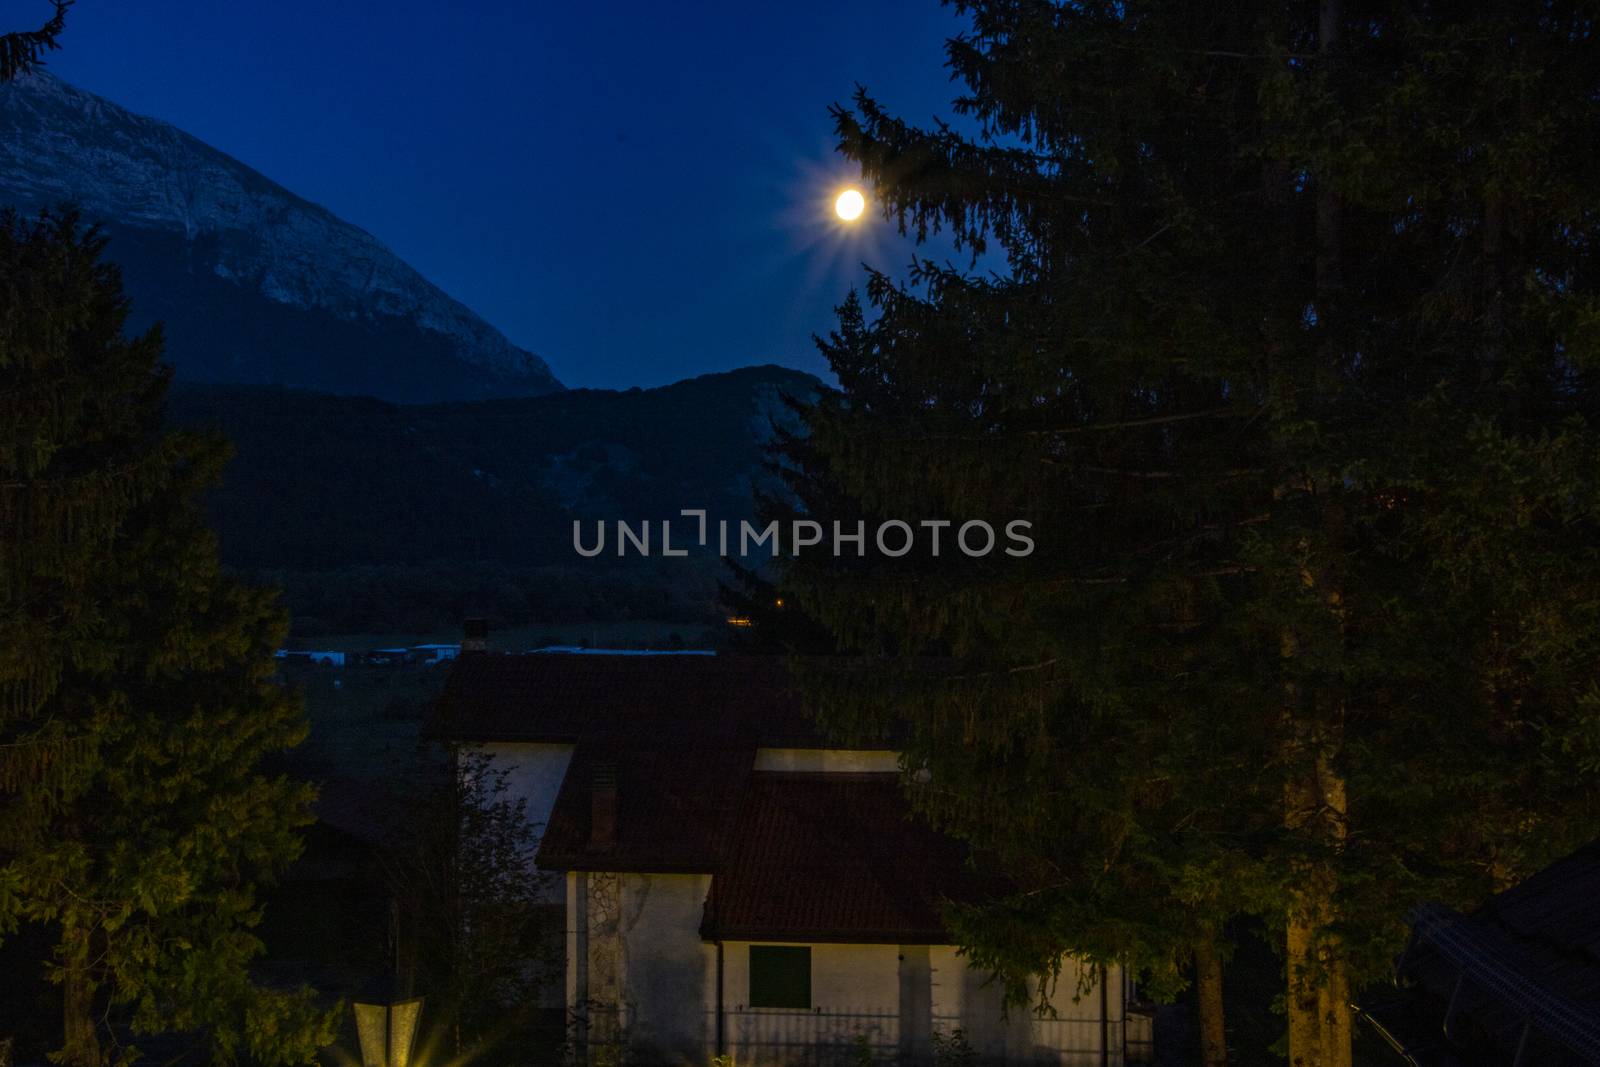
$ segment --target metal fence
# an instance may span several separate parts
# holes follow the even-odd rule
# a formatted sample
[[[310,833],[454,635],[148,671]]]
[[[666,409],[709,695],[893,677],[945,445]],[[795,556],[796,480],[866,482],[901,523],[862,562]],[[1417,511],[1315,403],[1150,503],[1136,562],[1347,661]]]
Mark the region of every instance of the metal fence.
[[[931,1063],[935,1057],[926,1033],[914,1049],[902,1043],[901,1018],[897,1010],[856,1011],[756,1009],[741,1007],[724,1009],[722,1020],[722,1050],[739,1067],[858,1067],[869,1062],[880,1067]],[[1041,1019],[1024,1014],[1010,1020],[994,1019],[975,1025],[958,1017],[934,1015],[931,1030],[948,1040],[958,1033],[973,1067],[1115,1067],[1147,1061],[1139,1055],[1149,1035],[1136,1026],[1125,1035],[1122,1019],[1114,1019],[1103,1029],[1111,1049],[1101,1058],[1102,1023],[1099,1017]],[[698,1034],[691,1028],[678,1029],[671,1053],[652,1048],[653,1038],[620,1021],[615,1012],[591,1009],[584,1031],[590,1063],[643,1065],[659,1061],[684,1062],[686,1037],[704,1052],[687,1058],[709,1062],[716,1049],[716,1012],[706,1012]],[[1129,1055],[1124,1057],[1125,1036]]]
[[[1103,1024],[1099,1016],[1044,1018],[1032,1016],[1024,1009],[1018,1009],[1016,1016],[1009,1020],[992,1018],[976,1025],[956,1017],[933,1016],[933,1027],[936,1032],[951,1036],[958,1030],[979,1063],[996,1065],[1028,1065],[1032,1067],[1089,1067],[1103,1063],[1121,1065],[1122,1026],[1118,1019]],[[1102,1040],[1109,1046],[1110,1054],[1102,1060]]]
[[[882,1064],[932,1061],[933,1047],[925,1033],[914,1052],[902,1043],[901,1019],[897,1011],[842,1012],[838,1011],[789,1012],[741,1009],[724,1012],[724,1049],[737,1063],[774,1064],[784,1067],[834,1067],[871,1061]],[[950,1042],[959,1039],[974,1063],[998,1067],[1094,1067],[1104,1062],[1121,1065],[1122,1025],[1118,1019],[1104,1029],[1112,1054],[1101,1060],[1102,1025],[1099,1017],[1040,1019],[1024,1015],[975,1026],[959,1017],[934,1015],[931,1030]]]
[[[900,1017],[897,1011],[844,1012],[820,1010],[806,1012],[741,1008],[723,1011],[723,1047],[736,1063],[777,1064],[786,1067],[833,1067],[840,1064],[853,1064],[868,1056],[875,1061],[889,1062],[900,1053]],[[710,1024],[715,1029],[714,1013]]]

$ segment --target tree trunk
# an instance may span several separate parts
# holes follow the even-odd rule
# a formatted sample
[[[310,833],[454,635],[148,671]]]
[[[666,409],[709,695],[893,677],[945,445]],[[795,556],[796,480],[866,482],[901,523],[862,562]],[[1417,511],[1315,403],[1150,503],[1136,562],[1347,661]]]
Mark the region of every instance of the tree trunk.
[[[1286,947],[1288,1047],[1290,1067],[1352,1067],[1352,1018],[1349,978],[1339,939],[1327,930],[1336,915],[1334,899],[1338,878],[1330,865],[1319,863],[1307,865],[1300,874],[1301,881],[1288,906]],[[1334,845],[1344,837],[1345,782],[1333,769],[1328,755],[1323,751],[1315,757],[1315,773],[1289,782],[1286,791],[1287,824],[1290,828],[1315,835]]]
[[[90,933],[77,927],[64,930],[62,945],[65,952],[63,967],[63,1024],[64,1042],[57,1061],[65,1067],[99,1067],[102,1061],[93,1009],[95,989],[90,969]]]
[[[1213,941],[1205,939],[1194,946],[1193,954],[1196,1010],[1199,1024],[1202,1067],[1227,1067],[1227,1054],[1221,961]]]
[[[1288,1045],[1290,1067],[1351,1067],[1353,1027],[1348,971],[1340,940],[1329,931],[1337,916],[1338,873],[1330,860],[1309,861],[1297,874],[1299,881],[1288,903],[1286,942]],[[1330,707],[1324,694],[1311,694],[1317,727],[1291,723],[1288,780],[1285,785],[1285,827],[1304,836],[1313,849],[1338,852],[1347,836],[1348,807],[1345,781],[1333,763],[1342,743],[1343,702]],[[1341,285],[1340,203],[1326,175],[1318,177],[1315,225],[1315,299],[1319,316],[1329,316]],[[1341,0],[1323,0],[1319,6],[1318,51],[1326,59],[1338,44],[1342,15]],[[1337,580],[1308,566],[1303,577],[1309,587],[1320,587],[1329,612],[1341,619],[1344,610]],[[1323,504],[1323,524],[1330,554],[1342,539],[1342,520],[1337,505]],[[1288,714],[1304,711],[1304,693],[1289,692]],[[1317,372],[1330,375],[1336,353],[1325,349]],[[1282,653],[1289,659],[1299,651],[1294,634],[1284,636]]]

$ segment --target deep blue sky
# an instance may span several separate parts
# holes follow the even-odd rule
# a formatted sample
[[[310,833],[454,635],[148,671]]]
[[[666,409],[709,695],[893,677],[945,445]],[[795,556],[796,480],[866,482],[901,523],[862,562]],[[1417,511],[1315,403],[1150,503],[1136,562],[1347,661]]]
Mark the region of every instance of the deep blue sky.
[[[833,307],[861,276],[861,261],[894,270],[909,261],[910,249],[882,219],[848,233],[829,219],[831,192],[855,175],[833,152],[828,103],[846,102],[857,81],[910,120],[948,116],[955,91],[943,66],[942,45],[962,24],[935,0],[809,0],[805,3],[555,3],[328,0],[197,4],[190,0],[78,0],[51,71],[136,111],[168,120],[375,234],[425,275],[549,363],[571,386],[648,386],[761,361],[824,372],[809,335],[829,329]]]

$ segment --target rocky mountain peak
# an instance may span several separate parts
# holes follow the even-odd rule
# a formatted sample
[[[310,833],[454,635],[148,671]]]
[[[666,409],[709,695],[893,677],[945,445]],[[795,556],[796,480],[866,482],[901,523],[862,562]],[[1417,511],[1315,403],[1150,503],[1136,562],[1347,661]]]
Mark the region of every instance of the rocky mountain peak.
[[[540,394],[561,388],[546,364],[435,286],[370,234],[284,188],[241,162],[161,120],[141,116],[46,73],[31,73],[0,89],[0,203],[29,210],[72,203],[111,235],[110,255],[120,263],[137,313],[166,321],[169,353],[181,379],[304,386],[404,400],[433,400]]]

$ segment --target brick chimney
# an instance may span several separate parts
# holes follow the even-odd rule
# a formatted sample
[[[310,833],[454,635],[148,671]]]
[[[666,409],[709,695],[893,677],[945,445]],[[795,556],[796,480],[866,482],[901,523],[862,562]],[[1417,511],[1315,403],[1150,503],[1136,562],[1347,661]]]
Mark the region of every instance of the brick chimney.
[[[484,652],[488,650],[488,620],[483,618],[469,618],[463,621],[463,638],[460,649],[462,653],[477,652]]]
[[[617,776],[615,766],[608,763],[598,763],[593,767],[591,783],[591,811],[589,849],[599,851],[609,851],[617,845],[618,795]]]

